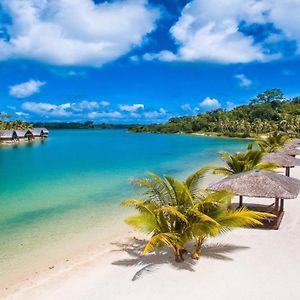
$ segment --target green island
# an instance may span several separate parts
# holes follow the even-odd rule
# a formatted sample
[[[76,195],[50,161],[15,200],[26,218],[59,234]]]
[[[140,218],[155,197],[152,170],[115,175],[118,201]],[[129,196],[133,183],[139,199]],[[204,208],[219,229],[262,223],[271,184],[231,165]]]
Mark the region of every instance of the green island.
[[[243,105],[236,107],[229,111],[223,109],[219,109],[205,113],[201,113],[195,116],[187,116],[172,118],[166,123],[162,124],[136,125],[129,126],[129,132],[171,133],[190,133],[243,138],[254,137],[274,131],[279,131],[296,134],[298,137],[300,133],[300,97],[294,97],[290,99],[286,98],[280,89],[271,89],[259,94],[254,98],[250,100],[248,105]]]

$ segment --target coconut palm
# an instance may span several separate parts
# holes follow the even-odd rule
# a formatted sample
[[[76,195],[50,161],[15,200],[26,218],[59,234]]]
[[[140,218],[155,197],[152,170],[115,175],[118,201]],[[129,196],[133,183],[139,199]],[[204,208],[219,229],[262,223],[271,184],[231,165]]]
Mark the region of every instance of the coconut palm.
[[[278,165],[270,163],[265,163],[261,162],[262,158],[263,158],[264,152],[260,150],[254,150],[251,144],[248,147],[247,151],[243,152],[238,152],[234,154],[231,154],[227,152],[220,152],[219,155],[220,157],[226,165],[225,167],[220,167],[214,168],[213,174],[231,175],[239,173],[248,171],[254,169],[259,169],[272,170],[278,167]]]
[[[273,152],[284,145],[289,139],[289,137],[288,136],[283,134],[276,131],[271,135],[270,135],[265,139],[261,139],[256,141],[256,143],[260,148],[263,152],[265,152],[269,153]]]
[[[228,210],[228,203],[231,199],[233,195],[227,191],[211,192],[199,189],[199,184],[208,168],[198,170],[184,181],[177,180],[169,176],[160,177],[150,172],[148,179],[137,180],[133,183],[139,187],[144,189],[143,196],[141,199],[130,198],[123,201],[121,205],[133,207],[139,211],[138,215],[125,219],[126,223],[146,233],[152,235],[149,240],[144,249],[144,253],[148,253],[158,247],[167,246],[173,250],[176,262],[182,261],[186,246],[188,242],[193,240],[195,244],[192,257],[196,259],[200,258],[201,247],[204,240],[208,237],[213,237],[232,228],[255,225],[261,224],[261,220],[266,217],[270,217],[270,214],[251,211],[244,208],[234,211]]]

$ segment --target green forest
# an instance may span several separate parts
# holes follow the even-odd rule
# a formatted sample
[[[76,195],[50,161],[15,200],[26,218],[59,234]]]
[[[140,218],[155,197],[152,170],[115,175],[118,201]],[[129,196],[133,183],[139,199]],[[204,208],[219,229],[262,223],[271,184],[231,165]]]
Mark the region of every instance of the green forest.
[[[300,97],[295,97],[291,99],[286,98],[281,90],[277,89],[271,89],[259,94],[253,99],[249,100],[249,104],[239,106],[229,111],[219,109],[209,112],[199,114],[195,116],[190,116],[171,118],[168,122],[163,124],[135,125],[129,127],[130,132],[172,133],[200,133],[233,137],[253,137],[274,131],[279,131],[293,133],[299,136],[300,132]]]

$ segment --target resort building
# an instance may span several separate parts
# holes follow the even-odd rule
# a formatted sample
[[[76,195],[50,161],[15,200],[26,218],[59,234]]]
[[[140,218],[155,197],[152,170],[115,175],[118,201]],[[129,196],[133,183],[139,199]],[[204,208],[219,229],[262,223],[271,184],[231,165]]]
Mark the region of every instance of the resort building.
[[[17,135],[15,130],[1,130],[0,133],[0,140],[4,142],[13,141],[17,140]]]
[[[34,139],[33,135],[31,130],[15,130],[17,137],[18,140],[21,141],[29,140],[29,141]]]
[[[49,133],[49,131],[45,128],[33,128],[32,131],[32,133],[34,137],[38,137],[47,138]]]
[[[48,137],[49,131],[45,128],[32,128],[34,129],[20,130],[0,130],[0,142],[5,143],[11,143],[23,141],[31,141],[35,139],[43,139]]]

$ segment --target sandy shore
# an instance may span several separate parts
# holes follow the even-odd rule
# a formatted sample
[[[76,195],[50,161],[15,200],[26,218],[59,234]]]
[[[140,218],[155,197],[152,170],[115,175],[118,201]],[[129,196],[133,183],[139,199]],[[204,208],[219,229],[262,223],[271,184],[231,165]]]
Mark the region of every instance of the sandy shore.
[[[114,237],[114,242],[109,244],[103,251],[63,268],[50,270],[38,278],[29,280],[21,286],[19,290],[13,293],[7,290],[5,299],[73,299],[166,299],[273,299],[284,299],[295,300],[300,298],[300,287],[299,283],[300,269],[300,198],[286,201],[285,214],[279,231],[252,229],[240,229],[208,241],[203,251],[202,257],[198,262],[188,259],[183,263],[174,263],[172,253],[163,251],[156,255],[140,256],[139,250],[144,244],[143,237],[124,226],[124,236]],[[291,170],[291,176],[300,179],[300,166]],[[258,203],[272,203],[272,199],[260,199]]]

